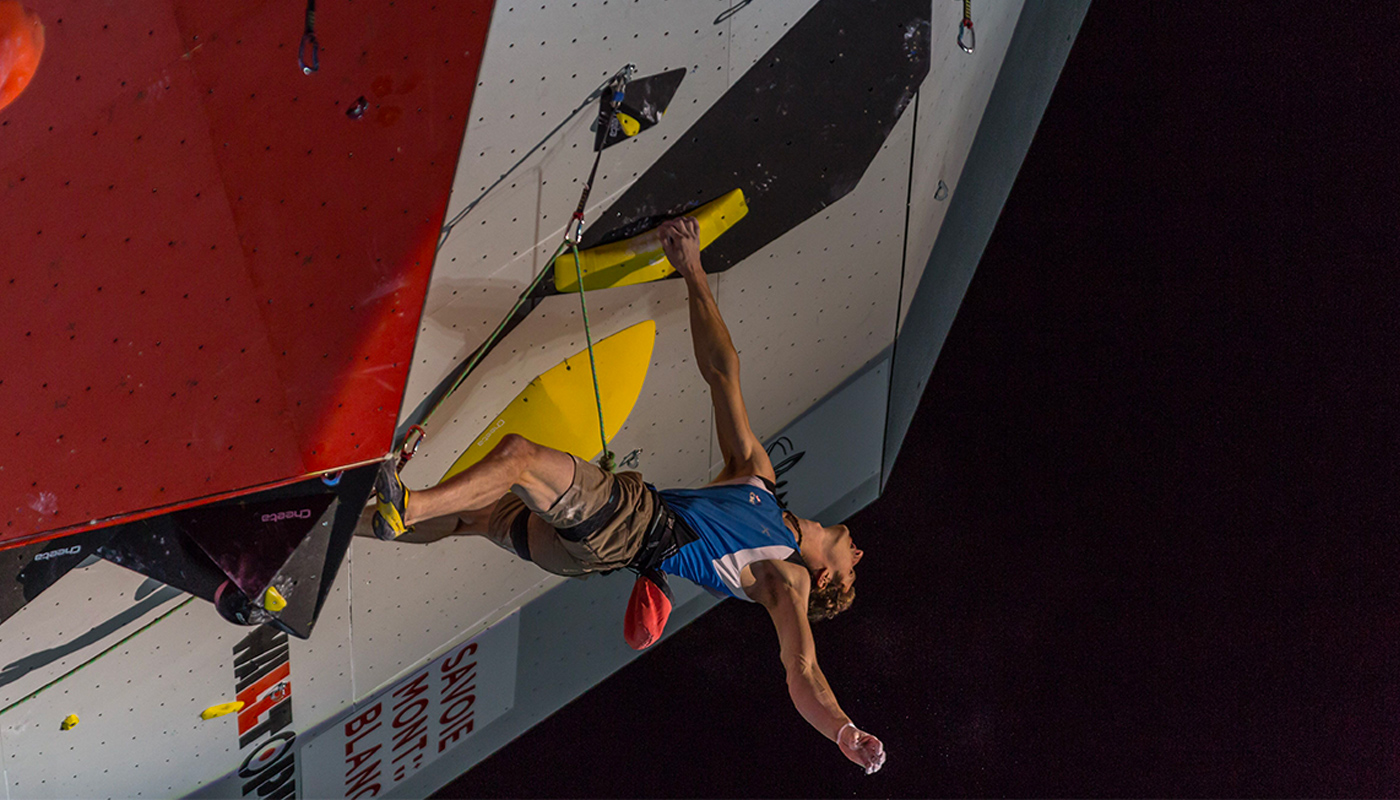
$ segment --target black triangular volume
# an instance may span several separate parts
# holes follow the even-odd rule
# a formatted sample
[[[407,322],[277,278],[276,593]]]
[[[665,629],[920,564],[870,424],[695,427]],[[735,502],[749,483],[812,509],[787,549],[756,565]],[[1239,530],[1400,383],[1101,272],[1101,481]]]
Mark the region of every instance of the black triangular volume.
[[[240,587],[234,590],[250,604],[260,609],[252,616],[302,639],[308,639],[314,629],[347,551],[371,491],[380,465],[372,464],[344,473],[336,483],[332,502],[267,583],[267,587],[274,588],[287,605],[275,611],[266,611],[266,587],[258,594],[244,594]]]
[[[344,474],[338,487],[339,500],[332,526],[324,562],[321,584],[319,588],[313,618],[319,617],[335,578],[349,548],[357,525],[373,488],[374,481],[379,465],[372,464]]]
[[[312,530],[320,527],[337,495],[319,477],[298,484],[212,505],[176,512],[171,515],[175,525],[200,547],[221,570],[250,598],[259,598]]]
[[[637,129],[628,134],[623,125],[614,126],[606,124],[608,108],[611,98],[606,95],[600,99],[600,112],[595,138],[595,151],[608,148],[642,132],[657,124],[667,109],[686,73],[685,67],[638,79],[628,82],[619,110],[637,124]]]
[[[171,515],[120,525],[110,540],[96,551],[100,557],[172,587],[212,602],[217,589],[227,578],[215,563],[191,540],[174,525]]]
[[[269,582],[286,600],[287,606],[273,615],[288,632],[301,638],[309,638],[336,577],[372,488],[378,466],[374,464],[344,473],[336,487],[336,500]]]

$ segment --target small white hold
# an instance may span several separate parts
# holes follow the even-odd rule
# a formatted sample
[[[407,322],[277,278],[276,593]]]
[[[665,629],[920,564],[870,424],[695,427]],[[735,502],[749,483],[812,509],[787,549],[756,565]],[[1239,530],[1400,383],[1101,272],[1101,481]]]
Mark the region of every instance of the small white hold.
[[[48,492],[40,492],[37,498],[33,499],[29,504],[32,509],[41,514],[54,514],[57,510],[57,498],[55,494]]]

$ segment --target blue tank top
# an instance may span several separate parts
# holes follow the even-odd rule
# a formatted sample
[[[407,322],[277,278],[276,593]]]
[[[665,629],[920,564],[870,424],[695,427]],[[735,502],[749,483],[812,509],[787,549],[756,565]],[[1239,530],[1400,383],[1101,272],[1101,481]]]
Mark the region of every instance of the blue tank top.
[[[740,573],[745,566],[759,560],[785,560],[799,549],[796,539],[784,522],[781,509],[776,499],[768,490],[745,483],[690,489],[669,489],[658,492],[665,504],[699,536],[698,540],[688,544],[658,566],[661,572],[687,579],[720,595],[751,601],[740,586]]]

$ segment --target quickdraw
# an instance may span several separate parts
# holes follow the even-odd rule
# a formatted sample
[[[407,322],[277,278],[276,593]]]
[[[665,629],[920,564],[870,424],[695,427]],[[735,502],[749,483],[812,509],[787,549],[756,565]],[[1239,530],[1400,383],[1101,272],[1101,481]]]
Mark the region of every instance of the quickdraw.
[[[618,132],[619,123],[616,112],[623,100],[625,90],[635,71],[635,65],[629,63],[610,80],[607,91],[604,96],[610,98],[603,104],[598,121],[598,125],[607,129],[607,136],[602,137],[596,151],[595,159],[588,178],[584,185],[579,202],[570,222],[574,229],[572,233],[566,229],[565,241],[576,245],[581,241],[584,223],[584,212],[601,159],[602,147],[600,143]]]
[[[298,51],[298,63],[304,75],[310,75],[319,70],[319,45],[314,31],[315,23],[315,0],[308,0],[305,20],[304,33]],[[309,64],[305,58],[308,45],[311,51],[311,59]]]
[[[972,0],[963,0],[963,18],[959,26],[958,41],[959,46],[967,53],[972,54],[975,48],[975,34],[973,27],[971,10]]]

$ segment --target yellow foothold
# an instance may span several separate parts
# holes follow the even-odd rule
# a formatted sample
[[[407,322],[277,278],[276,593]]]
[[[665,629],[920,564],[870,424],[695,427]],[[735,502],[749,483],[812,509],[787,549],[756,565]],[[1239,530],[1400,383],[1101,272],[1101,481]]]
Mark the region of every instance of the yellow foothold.
[[[634,136],[640,131],[641,125],[636,119],[625,113],[617,112],[616,117],[620,125],[622,132],[628,137]]]
[[[280,611],[287,606],[287,600],[273,587],[269,587],[266,591],[263,604],[265,609],[269,611],[276,612]]]
[[[61,723],[61,730],[66,731],[76,727],[80,721],[78,716],[70,714]]]
[[[202,719],[207,720],[233,713],[240,711],[246,704],[242,701],[235,701],[212,706],[206,709],[200,715]]]

